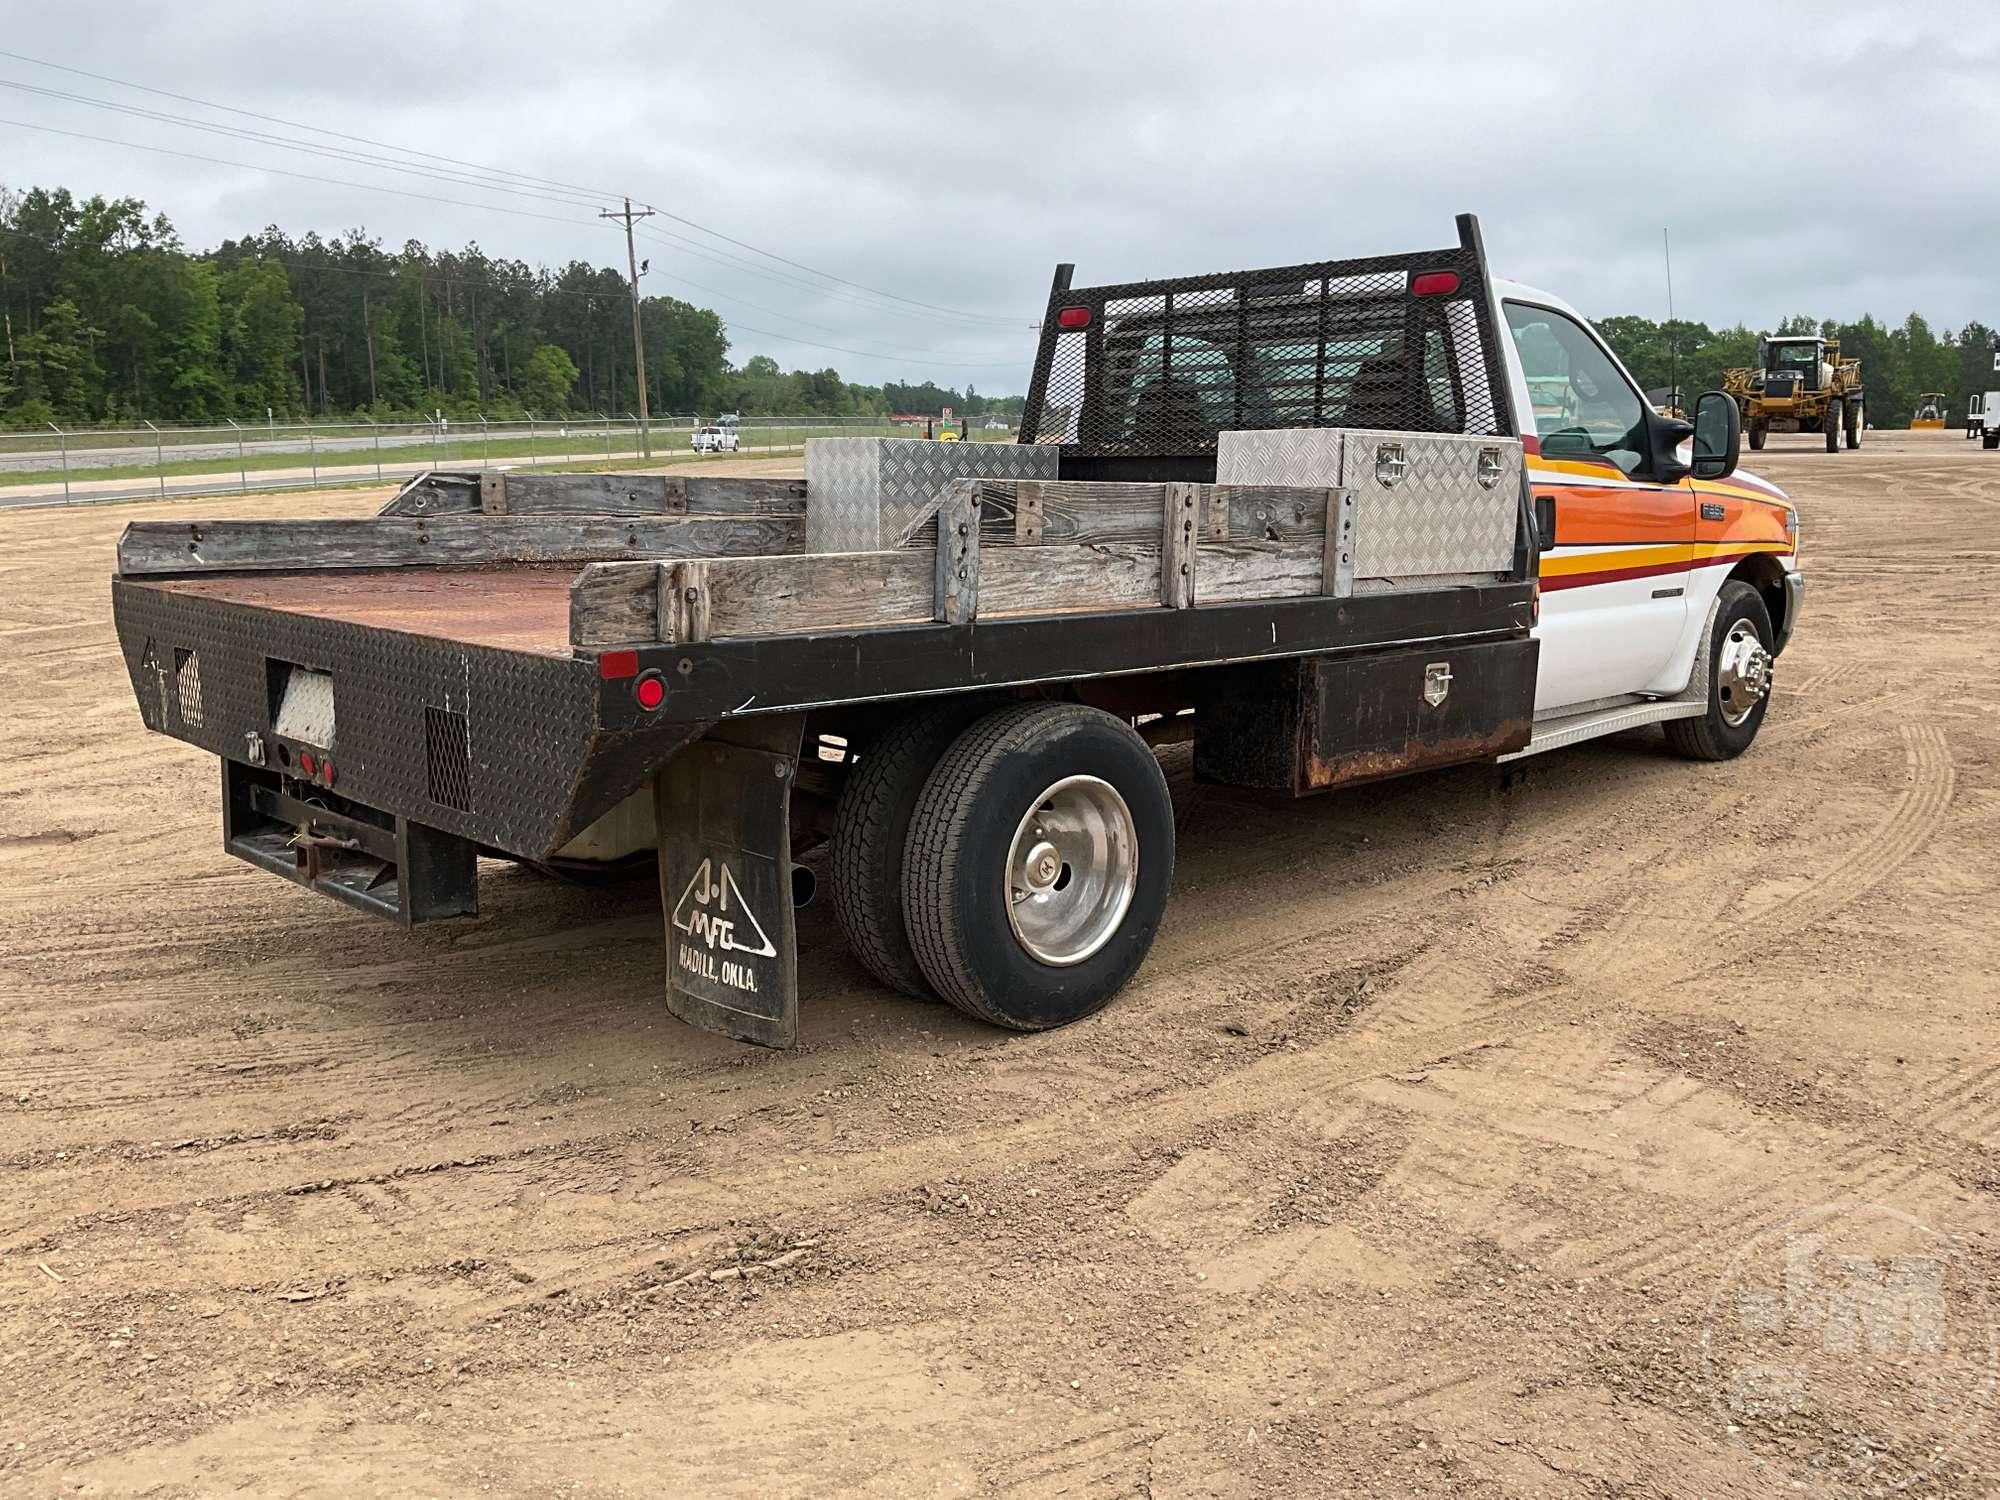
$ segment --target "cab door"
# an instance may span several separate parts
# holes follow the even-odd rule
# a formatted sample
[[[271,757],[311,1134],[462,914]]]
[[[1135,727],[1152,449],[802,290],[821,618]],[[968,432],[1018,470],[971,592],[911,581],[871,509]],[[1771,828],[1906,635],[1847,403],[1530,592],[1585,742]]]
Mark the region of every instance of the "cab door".
[[[1501,304],[1518,359],[1516,394],[1542,546],[1540,619],[1535,634],[1542,641],[1535,707],[1538,714],[1642,692],[1665,670],[1686,627],[1690,561],[1696,536],[1697,500],[1685,479],[1662,483],[1649,474],[1648,406],[1628,376],[1583,321],[1564,309],[1510,297]]]

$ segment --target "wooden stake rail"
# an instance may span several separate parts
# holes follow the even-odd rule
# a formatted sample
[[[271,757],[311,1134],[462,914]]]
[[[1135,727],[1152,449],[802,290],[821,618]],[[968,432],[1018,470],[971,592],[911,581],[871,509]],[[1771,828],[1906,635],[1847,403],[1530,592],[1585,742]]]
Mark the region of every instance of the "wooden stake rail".
[[[1185,484],[1110,484],[959,479],[946,488],[928,528],[930,544],[870,553],[693,557],[658,563],[601,563],[585,569],[571,590],[571,645],[584,649],[644,641],[695,642],[741,636],[774,636],[926,622],[966,625],[982,618],[1154,607],[1181,609],[1228,601],[1344,594],[1351,588],[1352,492],[1319,488]]]
[[[456,514],[667,516],[724,515],[804,515],[806,488],[804,480],[723,476],[559,474],[510,471],[436,471],[416,477],[379,513],[384,516],[427,517]]]
[[[581,565],[608,559],[779,553],[795,549],[803,543],[803,518],[782,515],[686,517],[494,516],[463,514],[408,518],[383,516],[321,521],[243,520],[132,523],[119,540],[118,570],[121,577],[190,575],[220,572],[284,572],[436,566]]]

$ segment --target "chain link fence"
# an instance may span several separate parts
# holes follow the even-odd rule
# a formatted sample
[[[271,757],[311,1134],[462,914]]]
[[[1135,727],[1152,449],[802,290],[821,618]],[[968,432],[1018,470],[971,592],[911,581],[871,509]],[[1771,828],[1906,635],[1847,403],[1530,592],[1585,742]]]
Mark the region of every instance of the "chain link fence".
[[[402,480],[433,469],[644,467],[693,455],[694,429],[716,419],[681,414],[650,419],[650,461],[637,417],[631,415],[589,414],[547,419],[437,418],[429,421],[163,425],[147,422],[135,428],[70,428],[51,423],[42,430],[0,430],[0,508],[240,492],[246,493]],[[785,454],[815,436],[924,436],[924,424],[895,423],[879,416],[839,417],[794,415],[733,418],[740,454]],[[970,438],[1011,440],[1011,429],[972,423],[965,434]]]

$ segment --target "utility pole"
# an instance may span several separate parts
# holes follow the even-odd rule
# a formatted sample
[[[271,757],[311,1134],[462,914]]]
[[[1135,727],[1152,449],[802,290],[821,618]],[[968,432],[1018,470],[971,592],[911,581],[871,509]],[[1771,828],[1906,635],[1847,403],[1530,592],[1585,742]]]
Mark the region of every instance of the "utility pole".
[[[639,282],[640,273],[636,255],[633,228],[635,220],[653,216],[654,210],[634,211],[627,196],[622,212],[602,211],[600,217],[623,220],[628,246],[628,264],[631,279],[632,319],[642,451],[646,458],[651,458],[647,381],[643,347]]]
[[[4,318],[8,365],[10,369],[15,368],[17,364],[11,319],[10,305],[6,301],[8,270],[4,253],[0,253],[0,318]]]
[[[369,289],[364,285],[362,304],[364,323],[364,332],[367,349],[371,409],[378,404],[375,362],[372,339],[372,327],[370,321]]]

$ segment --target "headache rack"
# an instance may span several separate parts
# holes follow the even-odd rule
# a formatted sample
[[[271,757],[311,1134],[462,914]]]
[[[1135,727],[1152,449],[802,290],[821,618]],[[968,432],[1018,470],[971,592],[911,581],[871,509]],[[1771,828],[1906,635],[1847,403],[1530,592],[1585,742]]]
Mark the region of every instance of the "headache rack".
[[[1060,445],[1062,478],[1213,480],[1218,434],[1225,431],[1333,427],[1516,437],[1477,220],[1463,213],[1456,248],[1090,288],[1071,287],[1072,265],[1057,266],[1020,430],[1021,443]]]

